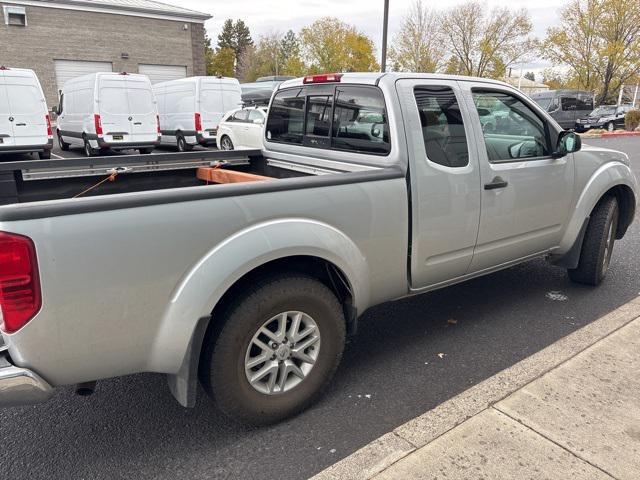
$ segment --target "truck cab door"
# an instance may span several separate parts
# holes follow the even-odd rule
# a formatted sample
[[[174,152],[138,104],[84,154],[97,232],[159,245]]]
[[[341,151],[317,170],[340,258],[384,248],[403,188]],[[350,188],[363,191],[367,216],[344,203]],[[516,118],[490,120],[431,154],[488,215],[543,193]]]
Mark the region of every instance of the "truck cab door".
[[[559,244],[570,215],[572,204],[574,181],[573,153],[557,159],[552,156],[557,133],[541,112],[524,96],[512,90],[494,86],[484,87],[461,81],[469,93],[466,97],[476,118],[473,123],[480,147],[481,189],[481,200],[482,208],[479,231],[470,273],[486,270],[547,252]],[[505,120],[496,131],[490,133],[481,131],[478,112],[483,109],[506,111]]]
[[[476,241],[480,214],[480,175],[478,163],[478,153],[467,125],[471,122],[467,109],[461,108],[460,88],[457,81],[418,79],[403,79],[396,83],[404,120],[410,161],[411,217],[412,223],[410,253],[410,287],[415,290],[437,285],[464,275],[469,269]]]

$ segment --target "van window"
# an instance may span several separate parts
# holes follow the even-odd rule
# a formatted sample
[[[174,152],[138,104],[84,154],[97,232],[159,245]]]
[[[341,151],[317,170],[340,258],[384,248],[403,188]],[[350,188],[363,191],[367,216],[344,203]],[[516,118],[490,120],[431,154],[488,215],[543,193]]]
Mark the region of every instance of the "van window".
[[[333,135],[332,146],[336,149],[384,154],[390,151],[389,131],[384,100],[381,92],[377,89],[362,87],[347,86],[336,88],[336,101],[333,124]]]
[[[151,90],[138,88],[127,88],[128,94],[130,110],[130,113],[135,114],[145,114],[152,113],[154,109],[154,99]]]
[[[419,114],[426,155],[429,161],[448,167],[459,168],[468,165],[469,159],[467,140],[463,120],[457,100],[453,91],[450,87],[427,86],[415,88],[414,93]]]
[[[578,95],[576,100],[577,104],[577,110],[589,111],[593,110],[593,98],[592,96],[588,96],[583,94],[584,95]]]
[[[577,104],[577,99],[574,97],[562,97],[561,100],[561,109],[564,111],[569,111],[576,110]]]
[[[304,112],[305,106],[305,88],[296,88],[279,91],[275,96],[271,104],[266,131],[267,139],[275,141],[288,143],[301,144],[303,139]]]
[[[35,86],[25,85],[7,84],[6,86],[8,99],[10,104],[10,110],[12,114],[30,114],[37,113],[43,110],[42,98],[39,91]]]
[[[119,88],[108,87],[100,89],[100,110],[112,114],[129,114],[129,109],[127,97],[127,92],[125,88]]]

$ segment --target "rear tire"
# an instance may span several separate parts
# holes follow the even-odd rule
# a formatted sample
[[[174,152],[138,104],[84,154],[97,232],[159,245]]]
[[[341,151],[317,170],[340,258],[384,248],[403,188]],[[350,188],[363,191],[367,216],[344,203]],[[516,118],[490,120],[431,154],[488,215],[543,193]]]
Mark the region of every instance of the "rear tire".
[[[84,145],[84,153],[86,157],[92,157],[96,155],[96,150],[90,145],[89,140],[85,137],[83,137]]]
[[[144,155],[151,154],[153,150],[153,148],[140,148],[139,151],[140,154]]]
[[[615,130],[615,126],[614,122],[609,122],[606,126],[606,130],[609,132],[613,132]]]
[[[234,146],[229,136],[225,135],[221,138],[220,143],[220,149],[223,150],[234,150]]]
[[[617,198],[609,196],[600,200],[592,213],[587,227],[577,268],[568,270],[569,278],[575,282],[595,286],[599,285],[607,274],[614,245],[618,222],[619,212]]]
[[[200,366],[200,377],[204,388],[223,413],[247,424],[260,425],[273,423],[299,413],[316,400],[334,375],[342,355],[345,338],[345,320],[341,305],[335,295],[321,281],[296,274],[265,278],[257,282],[241,297],[230,303],[221,314],[217,325],[221,325],[218,333],[209,332],[205,340]],[[270,321],[282,326],[278,343],[261,336]],[[250,382],[265,366],[269,373]],[[269,350],[256,347],[259,337]],[[251,367],[251,362],[264,355],[264,360]],[[315,356],[313,363],[299,358]],[[312,340],[316,342],[304,348],[304,343]],[[278,329],[270,331],[272,335],[278,335]],[[294,364],[298,366],[297,373],[293,372]]]
[[[40,160],[50,159],[51,157],[51,152],[48,150],[47,150],[43,152],[38,152],[38,156]]]
[[[192,150],[193,146],[187,143],[185,138],[182,134],[178,134],[177,137],[177,148],[179,152],[187,152]]]
[[[65,142],[64,142],[61,134],[59,130],[57,133],[57,136],[60,149],[63,151],[69,151],[70,146],[71,145]]]

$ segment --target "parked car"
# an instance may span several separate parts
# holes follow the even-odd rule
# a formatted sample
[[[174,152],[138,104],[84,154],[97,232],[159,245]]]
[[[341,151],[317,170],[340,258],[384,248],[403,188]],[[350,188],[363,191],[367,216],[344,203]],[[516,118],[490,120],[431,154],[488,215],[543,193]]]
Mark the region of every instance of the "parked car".
[[[155,84],[153,89],[157,99],[162,135],[161,144],[176,145],[178,151],[189,151],[196,145],[210,146],[216,143],[216,137],[219,124],[225,112],[241,105],[241,92],[238,80],[233,78],[206,76],[202,77],[192,77]]]
[[[138,157],[90,159],[84,166],[76,159],[61,160],[55,169],[30,171],[30,164],[0,164],[0,171],[13,181],[0,184],[0,273],[1,330],[7,350],[0,354],[0,405],[26,404],[49,399],[55,387],[77,383],[81,393],[91,392],[95,380],[146,371],[167,374],[170,390],[184,407],[196,405],[198,379],[223,412],[248,423],[265,424],[299,413],[317,398],[338,368],[347,334],[355,332],[359,316],[376,304],[448,286],[541,256],[568,270],[571,280],[597,286],[607,275],[615,241],[623,237],[634,217],[639,188],[626,154],[603,148],[582,146],[579,135],[564,130],[541,108],[516,89],[499,81],[433,74],[351,73],[311,76],[285,82],[275,92],[269,108],[261,150],[203,152],[196,160],[206,166],[189,172],[194,156],[176,153],[145,165]],[[502,134],[482,132],[478,104],[509,110]],[[133,164],[138,170],[97,187],[85,198],[71,198],[99,172],[108,173]],[[348,128],[361,117],[369,118],[366,128]],[[31,180],[22,182],[15,170]]]
[[[531,98],[535,101],[553,117],[557,121],[559,125],[566,129],[573,129],[577,120],[592,111],[594,107],[593,93],[577,90],[550,90],[545,92],[532,93]]]
[[[577,120],[575,126],[576,131],[583,132],[595,128],[602,128],[611,132],[618,128],[624,128],[625,124],[625,116],[628,111],[633,110],[633,105],[604,105],[596,108],[585,117]]]
[[[40,159],[49,159],[53,143],[52,129],[46,101],[39,81],[34,71],[27,69],[10,68],[0,65],[0,155],[6,153],[37,153]]]
[[[284,81],[281,77],[261,77],[258,81],[249,83],[240,84],[242,95],[242,103],[246,106],[268,106],[273,91]]]
[[[267,107],[251,107],[233,110],[225,115],[218,129],[217,136],[217,144],[221,150],[230,150],[248,148],[262,148],[262,139],[267,111]]]
[[[66,82],[61,91],[59,104],[55,111],[58,115],[57,134],[60,148],[65,151],[72,146],[82,146],[87,157],[113,150],[138,149],[141,154],[150,154],[160,141],[160,130],[158,120],[158,113],[149,78],[146,75],[123,73],[100,72],[77,77]]]

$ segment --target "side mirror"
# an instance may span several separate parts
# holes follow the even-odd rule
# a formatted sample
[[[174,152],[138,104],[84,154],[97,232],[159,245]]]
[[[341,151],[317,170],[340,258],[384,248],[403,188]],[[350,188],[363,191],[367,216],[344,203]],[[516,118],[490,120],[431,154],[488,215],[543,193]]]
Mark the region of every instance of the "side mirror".
[[[553,154],[553,158],[559,158],[565,156],[569,153],[573,153],[579,151],[581,148],[581,137],[572,131],[562,131],[559,136],[555,152]]]
[[[256,119],[254,119],[253,122],[255,124],[260,124],[260,125],[264,123],[264,119],[260,118]]]

